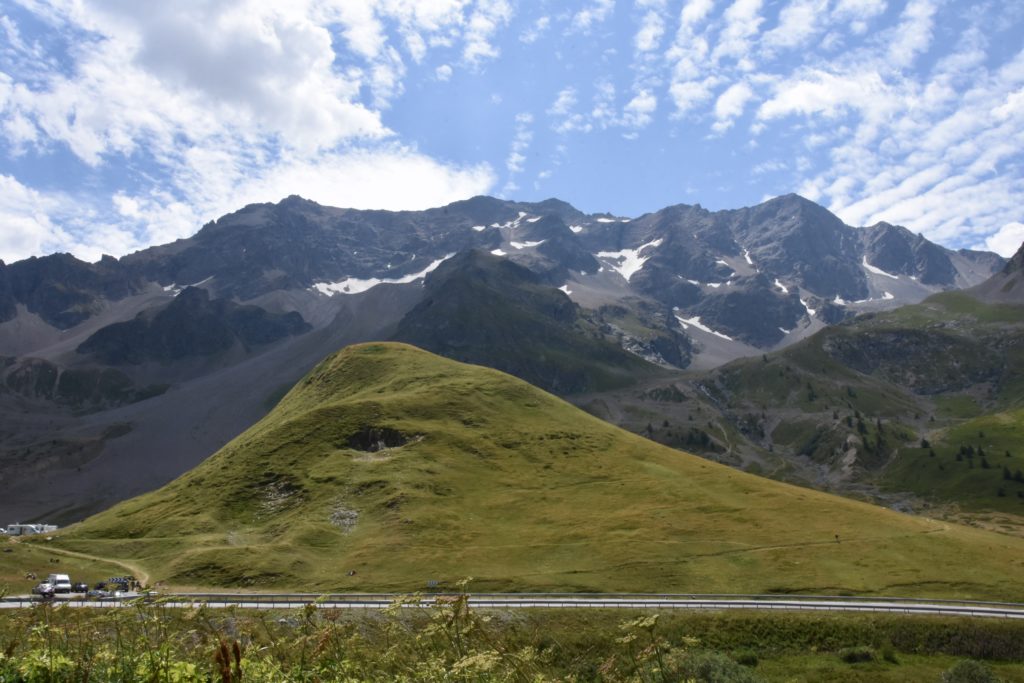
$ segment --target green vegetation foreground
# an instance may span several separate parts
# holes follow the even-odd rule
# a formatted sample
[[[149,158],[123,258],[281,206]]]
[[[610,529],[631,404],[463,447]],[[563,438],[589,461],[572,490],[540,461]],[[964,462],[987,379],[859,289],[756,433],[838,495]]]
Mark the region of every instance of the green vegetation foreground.
[[[864,594],[1023,600],[1024,540],[893,512],[878,507],[756,477],[654,443],[611,426],[526,383],[496,371],[450,361],[407,345],[375,343],[348,347],[323,361],[267,416],[197,468],[159,490],[125,502],[57,535],[52,545],[140,567],[151,579],[182,587],[242,587],[307,591],[413,591],[472,575],[480,591],[594,591]]]
[[[944,681],[957,682],[1024,681],[1024,624],[990,620],[852,615],[673,612],[665,615],[619,610],[592,611],[522,610],[514,612],[470,610],[463,596],[441,599],[431,609],[406,609],[399,603],[384,611],[305,609],[273,612],[169,608],[138,603],[123,609],[93,610],[44,607],[13,612],[0,621],[0,680],[55,683],[67,681],[269,682],[310,681],[602,681],[607,683],[685,681]],[[976,675],[971,678],[950,675],[957,671]]]

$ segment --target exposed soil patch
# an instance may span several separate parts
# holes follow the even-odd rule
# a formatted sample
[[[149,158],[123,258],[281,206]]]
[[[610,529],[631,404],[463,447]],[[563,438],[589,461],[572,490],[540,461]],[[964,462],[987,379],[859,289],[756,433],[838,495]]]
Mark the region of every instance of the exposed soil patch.
[[[365,426],[355,433],[347,438],[347,446],[352,449],[372,453],[388,448],[393,448],[405,445],[414,437],[410,437],[397,430],[387,427]]]

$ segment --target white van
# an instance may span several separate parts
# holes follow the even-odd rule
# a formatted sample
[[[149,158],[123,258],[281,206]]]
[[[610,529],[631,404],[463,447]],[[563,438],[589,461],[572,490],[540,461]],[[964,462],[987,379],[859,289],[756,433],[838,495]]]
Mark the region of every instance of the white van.
[[[68,574],[50,574],[47,579],[46,582],[51,584],[55,593],[70,593],[73,588]]]

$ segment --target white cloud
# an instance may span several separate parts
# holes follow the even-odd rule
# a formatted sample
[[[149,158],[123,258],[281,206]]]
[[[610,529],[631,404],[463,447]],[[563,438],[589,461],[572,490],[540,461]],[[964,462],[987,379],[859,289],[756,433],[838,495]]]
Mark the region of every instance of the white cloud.
[[[49,212],[56,212],[60,206],[59,202],[23,185],[15,178],[5,175],[0,175],[0,224],[4,225],[0,233],[0,257],[9,262],[51,251],[59,248],[68,241],[68,236],[50,221]]]
[[[713,86],[719,82],[719,76],[707,74],[711,70],[708,62],[710,49],[706,31],[700,33],[699,29],[707,18],[713,6],[713,0],[687,0],[680,13],[680,24],[672,45],[666,53],[666,60],[671,68],[671,81],[669,85],[669,94],[676,108],[675,116],[680,117],[695,109],[711,97]]]
[[[889,61],[890,67],[900,68],[909,66],[921,54],[927,50],[931,42],[933,30],[933,18],[938,6],[931,0],[910,0],[902,13],[896,36],[889,44]]]
[[[0,183],[0,256],[10,259],[62,249],[91,260],[103,252],[115,254],[192,234],[202,223],[251,201],[265,201],[296,193],[325,203],[378,208],[423,208],[489,190],[496,180],[488,164],[451,164],[436,160],[393,141],[379,114],[403,91],[406,72],[402,49],[416,62],[432,49],[461,49],[463,60],[472,65],[498,54],[489,42],[512,15],[507,0],[297,0],[292,3],[252,0],[151,5],[119,2],[87,3],[57,0],[52,3],[26,5],[57,31],[77,36],[64,65],[48,54],[37,55],[41,43],[22,41],[12,21],[0,21],[0,32],[10,44],[5,75],[0,72],[0,125],[10,154],[25,148],[43,156],[63,147],[99,172],[128,169],[124,187],[72,196],[41,193],[6,175]],[[451,77],[451,66],[443,63],[433,71],[440,80]]]
[[[533,116],[529,113],[524,112],[516,115],[516,128],[509,155],[506,161],[506,167],[510,176],[520,173],[524,170],[525,154],[533,138],[533,134],[530,127],[533,122]]]
[[[755,165],[751,170],[752,175],[761,175],[774,173],[787,170],[788,166],[785,162],[774,160],[769,160]]]
[[[296,194],[326,205],[365,209],[418,210],[437,206],[474,195],[486,193],[495,183],[494,171],[487,165],[457,166],[444,164],[406,147],[393,146],[375,150],[359,150],[328,155],[312,160],[303,159],[285,160],[257,176],[242,178],[234,195],[211,213],[216,215],[249,203]],[[395,193],[395,187],[403,188],[402,192]]]
[[[79,60],[73,77],[52,72],[44,83],[32,86],[17,84],[8,109],[33,122],[48,139],[64,143],[85,162],[96,166],[106,154],[131,154],[141,143],[153,147],[159,155],[174,154],[182,137],[201,145],[204,139],[243,134],[279,136],[292,146],[311,151],[332,146],[349,139],[382,137],[388,133],[377,114],[355,100],[360,84],[349,75],[332,70],[334,55],[329,32],[296,15],[253,14],[248,6],[217,7],[193,14],[175,13],[168,4],[156,9],[129,4],[123,13],[88,12],[78,18],[81,28],[91,32],[78,52]]]
[[[695,109],[705,102],[711,99],[713,92],[713,88],[718,84],[718,78],[710,77],[700,81],[674,82],[670,87],[670,93],[676,108],[677,115],[682,115]]]
[[[618,119],[615,107],[616,90],[614,84],[609,80],[601,80],[595,86],[596,91],[594,99],[594,105],[591,113],[591,117],[594,121],[596,125],[604,129],[614,125]]]
[[[625,107],[624,110],[623,122],[625,126],[633,128],[641,128],[646,126],[651,122],[653,113],[656,109],[657,105],[657,98],[649,91],[641,91],[635,95]]]
[[[820,70],[813,70],[798,74],[775,85],[773,96],[762,104],[758,111],[758,119],[768,120],[796,114],[808,115],[821,114],[827,117],[834,117],[850,109],[868,110],[889,103],[888,89],[878,74],[870,71],[851,74],[835,74]]]
[[[589,0],[588,5],[573,15],[571,22],[571,28],[576,31],[586,33],[590,31],[594,25],[602,23],[613,13],[615,5],[615,0]]]
[[[447,165],[402,146],[392,145],[376,149],[325,154],[316,158],[292,157],[254,171],[226,156],[197,154],[179,174],[178,184],[192,188],[188,203],[160,189],[134,194],[120,192],[111,197],[109,206],[91,196],[48,195],[28,188],[9,176],[0,176],[0,258],[10,261],[54,251],[68,251],[83,259],[93,261],[104,253],[119,256],[151,244],[161,244],[192,235],[201,224],[251,203],[274,201],[294,193],[326,205],[367,209],[420,210],[493,190],[496,175],[488,165],[461,166]]]
[[[744,81],[732,85],[721,94],[716,101],[714,109],[716,120],[712,130],[719,133],[723,132],[731,127],[735,119],[742,114],[747,102],[755,95],[752,89]]]
[[[0,174],[0,246],[0,258],[8,263],[35,255],[57,252],[70,252],[85,260],[96,261],[104,254],[120,255],[143,246],[128,227],[107,220],[82,201],[62,194],[41,192],[24,185],[12,176]]]
[[[530,27],[520,35],[520,41],[526,44],[533,44],[547,31],[550,26],[551,20],[550,16],[542,16],[535,21]]]
[[[648,52],[656,49],[664,33],[664,21],[660,13],[653,11],[649,11],[644,16],[641,22],[641,25],[634,39],[634,44],[637,51],[642,52]]]
[[[768,47],[788,49],[799,47],[806,44],[818,34],[822,28],[820,22],[825,18],[828,7],[828,0],[793,0],[781,10],[778,25],[764,35],[763,42]]]
[[[498,49],[491,43],[491,39],[497,31],[511,19],[513,12],[510,4],[505,0],[477,0],[476,7],[469,19],[465,36],[466,43],[463,54],[465,60],[472,65],[476,65],[483,60],[497,57],[499,53]]]
[[[548,110],[548,113],[559,116],[566,115],[571,111],[576,104],[577,100],[576,88],[570,86],[561,90],[556,97],[555,101]]]
[[[682,26],[692,27],[698,24],[707,17],[714,4],[714,0],[687,0],[680,13],[680,21]]]
[[[764,20],[760,13],[763,4],[762,0],[736,0],[724,13],[725,25],[719,36],[719,41],[713,52],[713,58],[716,62],[728,56],[741,62],[745,62],[749,56],[751,42]]]
[[[837,22],[850,21],[851,29],[855,34],[862,34],[866,32],[870,21],[886,11],[888,4],[886,0],[838,0],[832,12],[832,19]]]
[[[987,237],[984,242],[976,247],[991,250],[1005,257],[1009,257],[1015,254],[1021,247],[1024,242],[1024,223],[1014,221],[1004,225],[995,233]]]

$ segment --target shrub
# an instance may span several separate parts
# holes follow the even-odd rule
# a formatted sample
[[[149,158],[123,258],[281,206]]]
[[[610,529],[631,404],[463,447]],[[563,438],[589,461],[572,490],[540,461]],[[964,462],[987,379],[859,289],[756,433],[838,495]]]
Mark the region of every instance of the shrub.
[[[997,683],[1000,681],[988,667],[982,663],[974,660],[962,660],[942,674],[941,683]]]
[[[688,652],[683,660],[674,671],[684,681],[694,680],[703,683],[757,683],[762,680],[749,669],[723,654],[711,651]]]
[[[839,656],[842,661],[852,664],[862,662],[873,661],[875,658],[875,652],[871,647],[865,646],[852,647],[844,648],[839,651]]]
[[[734,654],[733,657],[738,664],[752,668],[757,666],[759,662],[758,654],[752,650],[743,650]]]

